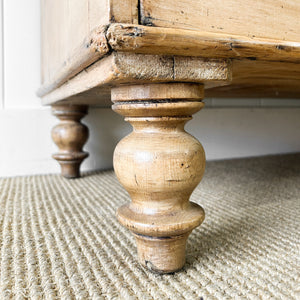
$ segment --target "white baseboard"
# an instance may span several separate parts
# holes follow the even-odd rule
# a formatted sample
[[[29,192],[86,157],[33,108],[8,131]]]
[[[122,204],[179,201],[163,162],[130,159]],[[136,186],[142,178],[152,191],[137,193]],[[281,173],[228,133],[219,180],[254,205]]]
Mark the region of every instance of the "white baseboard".
[[[193,120],[188,123],[186,130],[201,141],[205,149],[207,160],[224,159],[294,152],[300,152],[300,108],[206,108],[194,116]],[[56,118],[52,116],[49,108],[28,110],[18,109],[0,110],[0,177],[35,174],[58,173],[59,169],[58,163],[51,158],[51,154],[56,151],[56,147],[53,143],[50,135],[51,129],[57,122]],[[122,118],[109,109],[91,108],[89,114],[83,121],[90,127],[90,138],[85,148],[90,154],[89,158],[83,163],[82,170],[90,170],[111,168],[113,151],[117,142],[131,130],[129,124],[125,123]]]

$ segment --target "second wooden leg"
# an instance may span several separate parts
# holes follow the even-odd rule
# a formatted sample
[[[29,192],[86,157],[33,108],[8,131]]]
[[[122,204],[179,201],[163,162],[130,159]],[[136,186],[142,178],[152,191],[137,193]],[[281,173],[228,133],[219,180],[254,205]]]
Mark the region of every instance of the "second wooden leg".
[[[55,116],[59,118],[60,123],[53,128],[52,133],[52,138],[58,147],[60,152],[53,154],[53,158],[57,160],[61,167],[61,175],[67,178],[75,178],[80,177],[80,166],[82,162],[88,155],[88,153],[83,151],[82,149],[88,138],[88,128],[79,121],[87,114],[88,106],[70,105],[58,105],[56,106],[52,106],[52,111]]]

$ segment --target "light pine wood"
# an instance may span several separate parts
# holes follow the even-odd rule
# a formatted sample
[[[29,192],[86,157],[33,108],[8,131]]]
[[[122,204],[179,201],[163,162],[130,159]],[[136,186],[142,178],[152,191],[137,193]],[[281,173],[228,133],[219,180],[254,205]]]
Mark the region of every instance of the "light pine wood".
[[[253,96],[264,96],[261,88],[252,89],[253,85],[262,85],[267,77],[273,78],[274,71],[284,70],[277,74],[278,80],[273,82],[271,95],[275,96],[280,94],[287,93],[285,97],[299,97],[299,86],[298,81],[289,81],[290,77],[296,78],[294,70],[299,69],[300,59],[300,43],[287,41],[253,38],[216,33],[202,32],[191,30],[168,28],[162,28],[125,24],[111,24],[107,26],[101,26],[89,33],[84,42],[72,52],[69,58],[50,81],[44,83],[38,92],[39,96],[46,96],[44,103],[52,103],[73,96],[72,101],[84,104],[99,104],[106,105],[110,92],[106,89],[110,81],[118,81],[120,77],[118,72],[112,75],[107,75],[107,67],[111,70],[107,59],[102,62],[95,62],[109,53],[109,49],[133,53],[131,62],[131,73],[137,73],[133,76],[140,81],[145,82],[144,72],[150,78],[147,66],[148,54],[155,55],[172,56],[176,60],[184,60],[183,56],[187,56],[185,63],[192,65],[203,62],[203,58],[209,58],[213,57],[233,59],[233,64],[238,66],[241,59],[252,66],[263,64],[257,61],[270,61],[266,69],[258,68],[264,80],[260,80],[248,75],[247,69],[239,67],[240,73],[235,75],[230,88],[223,88],[219,91],[232,91],[232,95],[236,95],[237,89],[235,82],[235,77],[247,79],[239,90],[241,95],[244,90],[250,93],[253,91]],[[97,87],[90,84],[80,84],[80,93],[85,93],[86,97],[77,94],[76,89],[69,88],[74,81],[74,76],[87,78],[91,76],[90,69],[95,71],[94,65],[89,69],[85,69],[94,62],[104,70],[98,77],[99,86],[97,91],[90,89]],[[181,68],[180,77],[178,72],[169,79],[164,75],[156,76],[157,81],[166,80],[172,80],[195,81],[197,71],[189,72],[198,68]],[[164,61],[166,71],[172,64],[176,65],[176,61],[170,62],[162,57],[156,62],[159,67]],[[137,57],[140,62],[134,63],[135,53],[147,54],[146,58]],[[220,86],[220,80],[215,86],[212,81],[206,88]],[[112,65],[115,65],[116,55],[112,53]],[[289,88],[284,88],[287,81]],[[221,95],[215,88],[216,95]],[[123,63],[124,59],[118,59]],[[279,69],[277,63],[281,64]],[[93,78],[88,80],[94,82]],[[154,75],[151,80],[155,79]],[[88,74],[84,74],[87,70]],[[73,95],[69,94],[73,91]]]
[[[110,88],[119,84],[159,82],[174,81],[203,82],[207,88],[222,85],[231,80],[231,66],[230,61],[223,59],[211,59],[180,57],[149,55],[132,54],[132,53],[113,52],[110,56],[104,58],[71,79],[66,83],[58,88],[42,97],[43,104],[51,104],[61,100],[65,103],[100,104],[107,103],[110,98]],[[91,91],[90,97],[84,92]]]
[[[42,87],[39,93],[44,93],[54,89],[95,61],[100,58],[105,51],[103,49],[95,51],[95,44],[100,40],[102,45],[104,42],[102,28],[106,28],[112,22],[138,24],[138,0],[41,0],[42,30],[42,54],[41,58],[42,64]],[[98,31],[98,36],[94,34]]]
[[[202,178],[205,167],[205,155],[201,144],[184,130],[185,123],[191,119],[191,115],[200,110],[204,105],[201,101],[204,89],[203,85],[184,83],[170,83],[166,84],[151,84],[117,87],[112,89],[113,110],[124,116],[126,121],[130,122],[133,127],[133,132],[122,140],[117,146],[114,153],[114,169],[119,180],[131,197],[132,202],[119,208],[117,214],[119,222],[132,231],[136,239],[139,261],[143,266],[154,272],[161,273],[169,273],[174,272],[182,268],[185,262],[185,249],[188,236],[194,228],[201,224],[204,219],[204,211],[199,205],[189,202],[189,197]]]
[[[110,9],[109,11],[110,17],[109,15],[110,21],[110,22],[115,23],[113,22],[138,24],[139,20],[139,0],[109,0]]]
[[[206,90],[206,97],[215,97],[219,98],[226,97],[264,97],[272,97],[282,98],[282,102],[286,98],[300,98],[300,64],[276,62],[257,61],[247,60],[232,60],[232,81],[229,85]]]
[[[88,20],[89,29],[89,33],[100,25],[104,25],[108,24],[109,16],[109,1],[107,0],[88,0],[89,21]],[[86,2],[87,0],[81,0],[82,2]],[[71,1],[73,0],[68,0]]]
[[[250,0],[246,1],[228,0],[224,1],[216,0],[140,0],[140,8],[141,24],[154,26],[185,29],[192,29],[201,31],[222,33],[252,37],[257,37],[300,42],[300,2],[297,0]]]
[[[107,26],[102,25],[90,32],[81,45],[73,50],[68,58],[64,62],[63,64],[48,82],[46,80],[37,92],[38,96],[42,96],[54,90],[60,86],[68,80],[90,65],[96,61],[101,58],[109,52],[109,46],[107,42],[105,33],[106,33]]]
[[[74,0],[75,1],[63,0],[41,0],[42,16],[42,83],[52,81],[54,75],[63,67],[65,62],[69,57],[71,52],[81,44],[85,39],[89,32],[88,1]]]
[[[121,51],[150,54],[158,54],[184,56],[190,56],[226,58],[248,58],[254,60],[280,61],[293,62],[300,62],[300,39],[296,42],[285,40],[265,38],[259,38],[220,33],[214,33],[202,31],[157,27],[123,24],[111,24],[107,31],[107,39],[111,48],[117,51]]]
[[[180,98],[191,100],[200,99],[204,98],[204,88],[197,85],[189,85],[183,84],[177,83],[179,84],[157,84],[137,86],[135,85],[121,86],[111,91],[112,95],[112,100],[118,99],[117,100],[120,105],[123,101],[126,102],[130,99],[130,101],[146,101],[150,99],[153,100],[178,99],[182,99]]]
[[[192,230],[204,221],[204,210],[198,205],[189,201],[190,195],[201,180],[205,167],[205,155],[201,144],[184,130],[184,126],[203,106],[204,88],[209,96],[259,96],[300,97],[300,2],[293,0],[253,0],[247,1],[188,0],[42,0],[42,86],[39,92],[44,105],[53,105],[53,112],[61,121],[52,131],[53,139],[60,149],[53,157],[61,164],[63,175],[68,178],[78,177],[80,164],[88,155],[82,148],[88,137],[88,128],[79,122],[87,112],[87,104],[107,105],[112,100],[114,110],[133,126],[133,131],[117,145],[114,155],[114,166],[117,177],[130,195],[132,202],[119,208],[117,214],[119,221],[132,232],[136,239],[139,261],[145,268],[158,273],[172,273],[182,268],[185,261],[186,241]]]
[[[53,154],[53,158],[57,160],[61,167],[61,175],[67,178],[76,178],[80,177],[80,166],[82,162],[89,154],[85,152],[82,149],[88,138],[88,128],[79,121],[87,114],[87,106],[64,105],[57,105],[52,107],[52,111],[55,116],[59,118],[60,123],[53,128],[52,133],[52,138],[59,149],[58,153]]]
[[[194,80],[205,83],[206,93],[207,97],[270,97],[293,98],[300,98],[300,64],[282,62],[258,61],[249,59],[245,60],[232,60],[232,65],[226,60],[218,60],[205,66],[214,67],[214,71],[210,70],[211,76],[217,76],[218,80],[212,79],[207,81],[204,77],[205,69],[200,67],[203,59],[195,57],[183,57],[183,61],[178,72],[182,75],[189,74],[190,77],[177,77],[178,81],[185,80]],[[111,87],[128,82],[137,83],[172,81],[174,80],[174,62],[173,58],[164,56],[118,53],[113,54],[99,61],[76,76],[60,87],[42,97],[43,104],[48,105],[60,101],[60,103],[85,104],[96,104],[105,107],[110,107],[110,91]],[[189,69],[185,67],[185,63],[191,65]],[[180,61],[180,57],[175,58]]]

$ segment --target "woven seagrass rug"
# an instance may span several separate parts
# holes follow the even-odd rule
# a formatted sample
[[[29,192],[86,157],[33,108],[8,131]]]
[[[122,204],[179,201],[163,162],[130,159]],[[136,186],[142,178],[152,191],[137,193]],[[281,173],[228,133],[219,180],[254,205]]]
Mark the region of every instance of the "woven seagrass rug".
[[[300,244],[300,154],[212,162],[208,162],[204,178],[190,199],[204,206],[206,217],[205,222],[190,235],[187,247],[187,262],[184,270],[172,275],[156,275],[145,270],[137,263],[135,242],[130,232],[119,225],[115,217],[116,208],[130,199],[115,177],[113,171],[86,173],[81,179],[67,180],[57,175],[43,175],[0,179],[0,299],[223,299],[300,299]]]

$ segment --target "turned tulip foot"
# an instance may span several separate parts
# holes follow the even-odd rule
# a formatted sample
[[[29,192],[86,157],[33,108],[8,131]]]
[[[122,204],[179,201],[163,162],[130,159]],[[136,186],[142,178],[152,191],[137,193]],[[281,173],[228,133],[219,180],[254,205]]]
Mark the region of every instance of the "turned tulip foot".
[[[184,130],[185,123],[191,119],[192,114],[200,110],[204,105],[201,101],[203,97],[203,86],[198,84],[180,83],[169,83],[165,84],[153,84],[113,87],[112,92],[113,109],[118,113],[124,116],[126,121],[130,122],[134,131],[118,143],[114,155],[114,169],[119,180],[131,197],[132,202],[119,208],[117,212],[118,221],[134,233],[137,244],[139,262],[145,267],[154,272],[161,273],[170,273],[180,270],[185,262],[185,252],[187,239],[192,230],[201,224],[204,219],[204,211],[199,205],[189,201],[190,195],[202,179],[205,167],[205,155],[201,144],[192,136]]]
[[[82,149],[88,138],[88,128],[79,121],[87,114],[87,106],[79,106],[74,105],[70,106],[56,105],[58,106],[52,106],[52,112],[61,122],[52,129],[52,139],[59,148],[59,152],[53,154],[53,158],[57,160],[61,167],[61,175],[67,178],[76,178],[80,177],[80,166],[83,160],[88,157],[88,153],[84,152]]]

